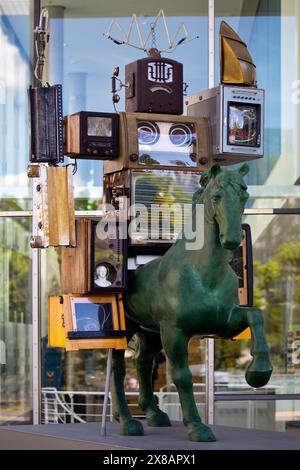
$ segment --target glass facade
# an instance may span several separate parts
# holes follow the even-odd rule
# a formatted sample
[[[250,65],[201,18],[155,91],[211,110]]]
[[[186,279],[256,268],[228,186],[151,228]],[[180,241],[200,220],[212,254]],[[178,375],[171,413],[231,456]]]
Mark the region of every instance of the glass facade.
[[[0,273],[1,278],[0,287],[0,360],[0,424],[13,423],[32,422],[32,378],[33,374],[32,359],[31,283],[31,251],[29,245],[30,229],[30,219],[26,217],[0,217]]]
[[[299,420],[299,398],[275,400],[274,395],[282,396],[300,393],[300,364],[298,347],[300,336],[299,282],[300,278],[299,239],[299,214],[262,214],[261,209],[299,209],[300,196],[299,137],[299,44],[300,12],[297,0],[215,0],[215,85],[219,83],[218,31],[222,20],[228,22],[247,44],[257,68],[258,87],[266,89],[265,138],[265,158],[250,163],[250,172],[247,177],[250,195],[245,220],[252,228],[254,263],[254,304],[263,309],[274,369],[271,381],[260,393],[267,396],[256,399],[258,393],[245,385],[244,371],[249,359],[249,341],[215,342],[216,424],[232,425],[235,412],[241,417],[238,425],[263,429],[294,430],[292,422]],[[32,418],[32,378],[31,257],[29,242],[31,218],[24,211],[31,209],[30,182],[26,175],[29,150],[27,89],[32,80],[32,42],[33,16],[39,5],[46,6],[48,2],[0,0],[0,224],[1,249],[0,366],[0,423],[29,422]],[[92,0],[85,2],[61,0],[58,6],[49,6],[51,38],[44,78],[49,84],[62,83],[64,115],[83,110],[114,112],[111,96],[111,74],[114,66],[120,66],[120,78],[125,82],[124,65],[146,55],[141,51],[114,43],[104,37],[113,18],[118,18],[123,28],[128,29],[132,13],[144,13],[139,19],[144,36],[149,30],[154,17],[160,9],[164,9],[172,37],[181,21],[186,24],[191,42],[178,48],[170,57],[184,63],[184,80],[188,83],[187,95],[208,89],[208,56],[209,40],[207,0],[187,0],[183,2],[167,0],[140,1],[136,12],[136,2],[109,2]],[[59,250],[49,249],[41,253],[41,318],[42,386],[63,390],[91,391],[103,388],[105,355],[102,351],[70,353],[47,348],[47,295],[59,294]],[[102,189],[102,162],[79,160],[75,181],[76,209],[85,211],[101,209]],[[199,407],[203,410],[205,374],[200,362],[204,364],[204,352],[200,355],[198,340],[194,340],[190,348],[195,386],[201,390]],[[126,385],[127,391],[136,392],[137,386],[131,351],[127,351],[129,375]],[[168,364],[162,359],[157,365],[156,391],[165,386]],[[151,45],[166,43],[163,31],[159,28],[156,37],[151,38]],[[117,107],[119,111],[124,110],[124,89]],[[240,400],[242,394],[247,394],[247,401]]]

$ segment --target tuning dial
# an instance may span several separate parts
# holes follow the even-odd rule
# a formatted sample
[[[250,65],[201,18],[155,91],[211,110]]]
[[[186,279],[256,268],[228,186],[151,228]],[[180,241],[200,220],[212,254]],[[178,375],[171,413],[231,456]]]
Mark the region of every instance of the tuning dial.
[[[190,158],[192,162],[196,162],[197,160],[197,154],[195,153],[191,153],[190,156]]]
[[[135,153],[132,153],[129,157],[130,161],[134,162],[138,161],[139,156]]]

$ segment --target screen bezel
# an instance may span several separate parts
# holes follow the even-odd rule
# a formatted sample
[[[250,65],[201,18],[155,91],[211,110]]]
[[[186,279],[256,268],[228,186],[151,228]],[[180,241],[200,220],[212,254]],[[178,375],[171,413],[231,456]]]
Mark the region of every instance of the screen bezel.
[[[227,144],[228,146],[232,146],[237,148],[250,149],[257,149],[261,147],[261,105],[258,103],[252,103],[244,101],[228,101],[226,102],[227,108]],[[259,130],[256,137],[256,143],[259,138],[259,142],[254,145],[249,145],[234,143],[229,142],[229,135],[230,129],[229,124],[230,110],[230,106],[235,106],[243,106],[256,108],[257,116],[257,129]]]
[[[137,162],[140,168],[156,168],[173,167],[175,171],[177,168],[189,170],[194,169],[199,167],[199,157],[197,153],[199,147],[198,142],[199,136],[197,130],[196,122],[187,121],[177,122],[170,119],[168,121],[153,119],[149,115],[149,119],[137,119],[136,122],[137,146],[137,152],[138,158]],[[165,150],[155,150],[159,154],[158,159],[165,155],[172,156],[172,154],[177,161],[185,163],[177,165],[174,163],[168,162],[158,163],[160,162],[150,163],[144,163],[140,160],[145,156],[141,154],[141,147],[148,144],[140,144],[139,139],[139,126],[141,123],[152,124],[153,128],[156,129],[159,136],[157,140],[152,144],[154,147],[162,134],[165,139],[166,135],[161,132],[164,125],[168,128],[168,131],[174,126],[186,126],[192,133],[195,136],[188,152],[186,149],[188,147],[181,146],[177,146],[171,143],[170,133],[168,132],[168,134],[170,142],[170,147]],[[149,156],[150,159],[155,158],[152,152]],[[191,159],[191,155],[195,156],[194,160]],[[183,154],[186,158],[181,158]]]
[[[243,161],[263,157],[264,153],[264,96],[265,94],[263,89],[253,88],[249,88],[234,86],[221,85],[218,89],[220,90],[220,99],[217,99],[218,121],[217,125],[220,133],[220,148],[216,149],[219,156],[222,158],[223,153],[225,163],[242,161],[240,160],[241,156]],[[249,147],[238,145],[232,145],[227,143],[228,111],[228,102],[232,102],[235,104],[248,104],[252,105],[257,104],[261,106],[260,115],[260,145],[257,147]]]
[[[118,114],[114,113],[91,112],[83,111],[80,114],[80,121],[81,136],[82,142],[95,141],[102,142],[111,142],[114,138],[118,137],[118,122],[119,118]],[[88,117],[101,118],[107,118],[111,119],[111,137],[101,136],[94,136],[88,135]]]
[[[89,112],[87,111],[82,111],[79,113],[80,119],[80,154],[75,158],[94,160],[103,160],[103,158],[108,159],[113,159],[119,156],[119,114],[115,113]],[[111,137],[103,136],[92,136],[88,135],[88,118],[90,117],[107,118],[111,119]],[[107,155],[105,153],[106,148],[104,144],[103,151],[96,155],[88,152],[87,149],[91,146],[93,142],[97,145],[97,143],[110,144],[110,149],[112,149],[112,153]]]
[[[143,113],[122,113],[120,115],[120,120],[122,124],[122,134],[124,131],[124,147],[120,153],[122,157],[119,165],[114,166],[108,162],[104,167],[107,173],[111,173],[126,168],[130,169],[149,170],[175,170],[179,168],[181,172],[188,168],[189,171],[198,172],[208,169],[212,165],[211,140],[211,132],[209,120],[206,118],[195,116],[183,116]],[[197,165],[190,167],[182,167],[171,165],[149,165],[139,164],[138,159],[137,121],[149,120],[153,121],[180,123],[194,123],[198,137],[197,142]],[[128,136],[134,136],[129,139]]]

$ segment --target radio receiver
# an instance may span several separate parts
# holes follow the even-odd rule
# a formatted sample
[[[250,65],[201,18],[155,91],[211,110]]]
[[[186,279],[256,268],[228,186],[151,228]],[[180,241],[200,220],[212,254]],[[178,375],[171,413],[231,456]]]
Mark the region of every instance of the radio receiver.
[[[125,93],[126,101],[125,108],[127,112],[161,113],[181,115],[183,111],[183,65],[177,61],[161,57],[157,49],[150,49],[148,58],[138,60],[125,66],[126,91]]]

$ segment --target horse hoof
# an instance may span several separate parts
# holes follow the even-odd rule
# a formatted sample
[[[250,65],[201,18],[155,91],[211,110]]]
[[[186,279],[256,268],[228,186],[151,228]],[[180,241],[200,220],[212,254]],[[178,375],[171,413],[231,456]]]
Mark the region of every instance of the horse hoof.
[[[268,383],[272,373],[272,367],[271,369],[263,371],[255,371],[247,370],[245,375],[246,381],[248,385],[254,388],[258,388],[262,387]]]
[[[170,419],[169,419],[168,415],[160,410],[158,410],[147,414],[146,412],[146,417],[148,425],[152,427],[170,427],[171,425]]]
[[[120,432],[120,434],[124,436],[143,436],[144,434],[144,430],[142,425],[138,420],[132,419],[121,423]]]
[[[216,441],[216,439],[211,429],[207,426],[201,423],[202,424],[198,424],[195,426],[191,426],[191,428],[188,433],[189,440],[197,442],[212,442]]]

